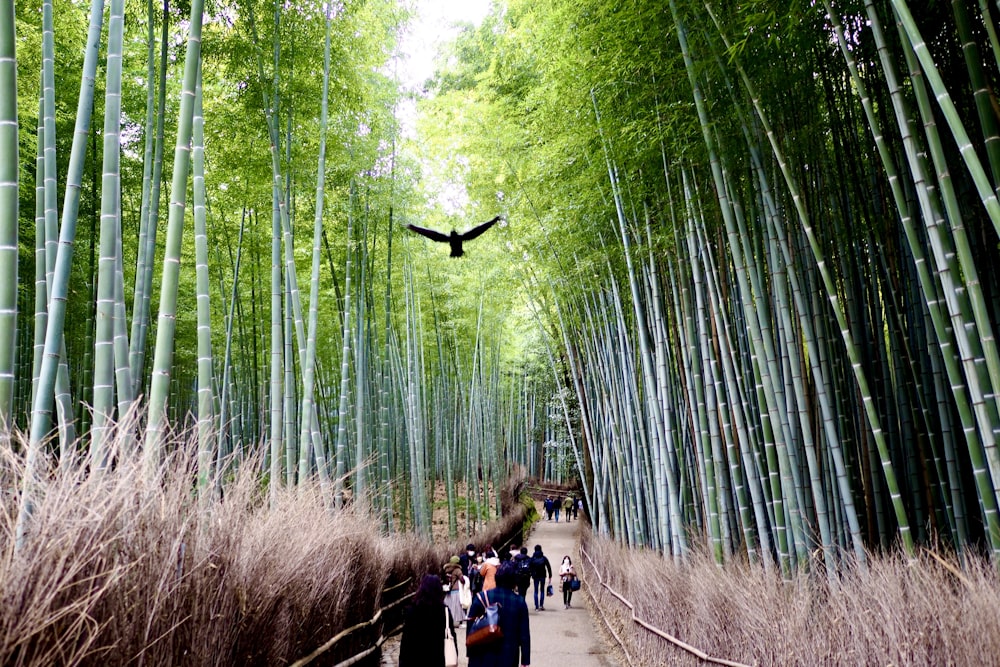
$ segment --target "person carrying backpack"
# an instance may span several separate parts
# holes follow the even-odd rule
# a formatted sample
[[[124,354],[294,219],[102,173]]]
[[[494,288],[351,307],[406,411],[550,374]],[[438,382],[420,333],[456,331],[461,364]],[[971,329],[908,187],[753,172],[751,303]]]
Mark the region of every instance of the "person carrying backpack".
[[[531,559],[528,555],[528,551],[526,547],[521,547],[518,553],[512,559],[515,568],[516,576],[516,589],[518,593],[522,598],[526,596],[527,591],[531,584]]]
[[[484,614],[487,606],[498,605],[498,624],[503,635],[496,641],[467,647],[468,663],[469,667],[529,667],[531,658],[531,644],[529,614],[525,601],[512,590],[516,578],[513,562],[507,561],[502,563],[496,575],[497,587],[475,598],[470,609],[471,618],[475,618]]]
[[[548,580],[548,584],[551,585],[552,573],[552,569],[549,561],[543,553],[541,545],[535,545],[533,554],[530,560],[531,577],[534,583],[534,602],[536,611],[544,610],[544,604],[546,593],[546,577]]]

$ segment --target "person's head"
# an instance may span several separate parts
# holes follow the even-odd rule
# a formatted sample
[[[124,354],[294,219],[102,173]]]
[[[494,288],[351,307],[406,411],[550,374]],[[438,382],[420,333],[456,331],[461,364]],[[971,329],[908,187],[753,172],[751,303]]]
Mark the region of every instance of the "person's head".
[[[468,544],[466,548],[466,552],[471,556],[475,555],[475,545],[470,543],[471,544]]]
[[[521,547],[520,550],[520,554],[525,555],[527,555],[528,551],[527,547]]]
[[[452,556],[449,562],[453,564],[459,564],[461,559],[457,556]]]
[[[542,549],[541,545],[535,545],[534,548],[534,553],[537,555],[542,553]]]
[[[513,562],[508,560],[501,563],[495,576],[497,586],[508,589],[513,589],[517,583],[517,576],[516,567]]]
[[[435,574],[426,574],[422,579],[419,587],[415,595],[413,605],[419,607],[430,607],[441,605],[444,599],[444,595],[441,578]]]
[[[572,565],[572,561],[569,555],[565,555],[562,561],[563,564]]]

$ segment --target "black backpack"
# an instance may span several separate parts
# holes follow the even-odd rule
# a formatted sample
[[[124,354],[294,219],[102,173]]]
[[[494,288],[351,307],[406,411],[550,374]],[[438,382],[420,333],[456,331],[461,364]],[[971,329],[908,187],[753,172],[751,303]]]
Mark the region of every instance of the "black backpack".
[[[536,555],[531,557],[530,562],[530,570],[532,578],[541,579],[546,577],[546,564],[547,560],[545,556],[541,554]]]
[[[515,559],[515,564],[517,577],[522,580],[528,580],[531,576],[531,559],[525,555],[523,555]]]

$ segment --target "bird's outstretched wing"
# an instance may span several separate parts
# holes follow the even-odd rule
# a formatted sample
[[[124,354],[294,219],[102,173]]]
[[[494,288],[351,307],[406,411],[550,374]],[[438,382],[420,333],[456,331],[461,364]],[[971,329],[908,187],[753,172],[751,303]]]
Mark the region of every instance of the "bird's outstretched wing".
[[[429,229],[420,227],[412,224],[408,224],[407,228],[434,241],[449,243],[450,239],[449,235],[445,234]]]
[[[497,222],[501,220],[501,216],[497,216],[492,219],[473,228],[461,234],[461,239],[465,241],[473,239],[481,235]]]

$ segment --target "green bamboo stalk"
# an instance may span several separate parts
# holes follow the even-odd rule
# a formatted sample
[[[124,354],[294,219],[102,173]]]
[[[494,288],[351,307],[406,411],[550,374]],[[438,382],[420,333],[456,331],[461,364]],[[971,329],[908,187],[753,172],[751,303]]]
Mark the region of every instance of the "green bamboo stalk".
[[[892,505],[900,536],[907,554],[913,555],[915,548],[905,505],[902,498],[880,418],[876,410],[873,398],[860,356],[860,352],[850,329],[838,291],[826,263],[822,248],[816,236],[810,219],[805,207],[805,201],[765,113],[755,88],[737,58],[735,63],[753,104],[793,200],[799,220],[808,241],[843,339],[878,453],[883,474],[891,496]],[[719,32],[728,50],[733,48],[720,27]]]
[[[969,8],[966,3],[959,0],[952,0],[951,4],[959,38],[962,44],[962,50],[971,84],[984,145],[994,184],[1000,182],[1000,125],[993,110],[990,91],[983,65],[983,59],[977,42],[974,37]]]
[[[167,420],[167,412],[173,363],[179,269],[190,158],[190,145],[194,108],[194,91],[201,59],[201,38],[204,0],[192,0],[190,21],[178,123],[178,132],[174,155],[174,166],[161,286],[161,292],[149,406],[149,413],[144,448],[147,472],[151,472],[158,466]]]
[[[1000,203],[983,167],[976,150],[976,145],[971,142],[957,109],[937,68],[909,8],[904,0],[891,0],[891,4],[896,15],[901,29],[910,41],[913,52],[919,61],[924,74],[944,117],[988,215],[996,231],[1000,234]]]
[[[158,90],[155,115],[156,121],[151,172],[147,185],[146,177],[150,146],[149,140],[153,133],[151,98],[156,72],[153,62],[152,28],[153,24],[152,7],[148,7],[148,24],[147,39],[151,42],[147,58],[147,112],[145,129],[146,137],[144,160],[143,195],[146,207],[140,209],[140,236],[138,250],[132,314],[133,318],[130,340],[130,365],[134,386],[133,395],[139,395],[145,386],[146,346],[151,315],[151,299],[162,181],[163,154],[165,145],[166,87],[168,50],[169,0],[163,0],[161,24]]]
[[[14,4],[11,0],[0,5],[0,439],[6,441],[9,437],[13,417],[17,340],[17,303],[18,293],[19,157],[17,102],[17,73]]]
[[[213,388],[214,377],[214,364],[212,348],[211,310],[208,259],[208,244],[206,207],[207,199],[205,179],[205,150],[203,106],[202,68],[199,66],[195,91],[195,103],[192,121],[192,167],[197,303],[197,367],[198,490],[202,498],[208,492],[212,471],[213,447],[215,443],[214,432],[216,428],[215,399]]]
[[[645,312],[641,306],[642,301],[640,297],[632,256],[623,201],[618,186],[616,172],[611,160],[601,126],[600,114],[595,92],[591,89],[591,96],[600,135],[617,214],[619,233],[622,240],[639,339],[640,355],[644,385],[652,398],[648,399],[655,403],[655,393],[658,386],[655,375],[655,365],[648,342],[649,338]],[[655,447],[660,447],[659,443],[666,442],[666,433],[662,413],[654,407],[650,411],[653,418],[653,438]],[[677,492],[674,474],[668,467],[664,472],[666,479],[667,506],[676,501],[668,499],[676,497]],[[660,500],[655,503],[661,506],[665,503]],[[659,487],[654,491],[663,491]]]
[[[47,301],[47,289],[45,275],[46,263],[45,240],[44,197],[44,154],[43,147],[42,98],[39,94],[39,108],[36,138],[35,207],[35,241],[34,324],[32,378],[32,388],[29,408],[34,405],[39,389],[41,369],[44,355],[45,339],[48,318]]]
[[[942,296],[934,278],[930,273],[921,238],[917,232],[894,160],[887,146],[881,126],[875,114],[867,89],[858,71],[852,52],[847,46],[842,25],[832,7],[827,5],[827,12],[833,23],[841,49],[851,73],[852,81],[860,99],[892,192],[894,202],[904,230],[917,274],[921,291],[937,338],[942,359],[948,376],[954,400],[973,461],[978,479],[982,482],[983,456],[966,385],[954,351],[954,337],[949,330],[942,307]],[[911,155],[916,153],[903,101],[891,62],[887,57],[885,44],[878,18],[872,6],[868,3],[869,16],[893,102],[893,107],[903,135],[904,144]],[[996,535],[997,513],[995,508],[986,514],[990,535]],[[957,470],[952,464],[948,468],[953,490],[957,491]],[[964,540],[963,521],[958,528],[959,548]],[[919,169],[918,163],[914,160],[913,167]]]
[[[92,468],[97,472],[107,467],[111,438],[110,428],[114,413],[114,363],[113,344],[116,295],[115,278],[120,221],[118,217],[118,202],[120,175],[120,142],[122,55],[124,39],[124,0],[111,0],[108,28],[108,44],[103,151],[100,237],[95,349],[93,424],[91,434],[90,455]]]
[[[120,195],[119,191],[116,217],[118,221],[118,229],[115,254],[114,289],[114,315],[112,344],[114,365],[115,391],[117,398],[117,412],[120,421],[130,414],[134,398],[132,393],[133,383],[131,379],[128,355],[129,350],[124,290],[124,256],[120,222],[121,218]],[[130,450],[132,445],[132,434],[128,433],[123,441]]]
[[[280,311],[283,324],[282,342],[284,347],[282,357],[284,375],[281,387],[283,394],[283,402],[280,425],[283,430],[283,440],[285,444],[286,458],[286,465],[293,465],[295,453],[298,449],[298,440],[296,430],[297,420],[295,361],[295,355],[293,347],[293,327],[291,301],[291,290],[288,284],[288,273],[283,271],[284,287],[282,292],[283,302],[283,307]],[[280,479],[280,469],[278,473]]]
[[[350,383],[350,364],[352,329],[353,324],[351,301],[354,247],[355,243],[353,228],[354,221],[355,185],[352,180],[350,192],[345,257],[345,282],[342,333],[340,385],[340,396],[338,414],[338,425],[335,456],[336,472],[334,483],[334,505],[339,509],[344,505],[344,480],[347,473],[346,465],[347,459],[347,432]]]
[[[270,458],[270,479],[275,482],[281,477],[281,457],[283,437],[283,379],[284,367],[283,294],[281,252],[281,195],[276,184],[272,181],[272,199],[270,309],[270,371],[269,392]],[[300,450],[299,455],[299,479],[303,484],[308,477],[310,461],[308,454]],[[290,469],[294,464],[294,443],[288,442],[287,465]],[[277,495],[277,483],[271,486],[271,502],[275,502]]]
[[[221,472],[224,467],[224,459],[227,449],[227,436],[232,442],[232,432],[234,428],[230,421],[240,413],[232,409],[232,405],[237,399],[232,390],[233,368],[232,350],[234,339],[234,322],[237,314],[236,309],[239,302],[238,291],[243,250],[243,241],[246,219],[246,209],[240,223],[235,260],[233,264],[233,280],[226,324],[226,338],[220,396],[220,411],[215,449],[216,459],[215,492],[217,496],[221,491]],[[279,481],[272,478],[271,483],[277,485]]]
[[[354,320],[357,324],[353,333],[355,339],[354,346],[354,420],[355,424],[354,503],[360,503],[360,507],[370,507],[368,475],[368,448],[365,410],[369,368],[368,363],[367,334],[368,324],[367,301],[368,262],[367,255],[368,206],[366,205],[360,245],[359,272]]]
[[[321,488],[326,493],[328,488],[326,475],[327,465],[325,454],[326,448],[322,441],[314,444],[312,440],[313,434],[315,381],[321,252],[321,243],[323,235],[323,224],[326,160],[326,137],[328,125],[328,98],[330,70],[331,24],[331,6],[327,4],[325,12],[324,66],[321,103],[316,198],[309,303],[309,320],[302,374],[303,390],[301,409],[301,422],[300,445],[305,450],[315,450],[318,468],[321,472]],[[329,504],[329,497],[324,501]]]
[[[386,272],[384,301],[383,350],[380,373],[380,406],[379,449],[382,491],[383,489],[382,512],[384,519],[384,527],[389,533],[394,530],[394,511],[393,504],[390,446],[390,385],[392,374],[390,358],[392,339],[392,249],[394,214],[393,204],[390,200],[388,215],[388,226],[386,234]],[[395,136],[393,140],[391,178],[391,188],[395,188]]]
[[[58,229],[56,139],[55,114],[54,51],[53,9],[52,0],[42,0],[42,70],[41,74],[43,109],[42,115],[44,156],[45,162],[44,183],[45,193],[44,197],[46,228],[46,277],[50,295],[56,263]]]
[[[75,436],[66,417],[66,387],[58,376],[65,373],[65,348],[63,334],[69,278],[78,218],[79,192],[90,129],[99,44],[103,20],[103,0],[93,0],[92,4],[77,111],[73,142],[70,157],[62,222],[59,233],[52,281],[48,280],[48,251],[46,250],[46,285],[47,315],[44,344],[38,376],[39,380],[32,404],[28,459],[28,480],[35,473],[31,472],[37,461],[37,449],[51,428],[53,403],[59,393],[62,430],[60,441],[61,459],[65,460]],[[44,156],[44,129],[41,136]],[[49,231],[46,221],[45,234]],[[41,101],[44,110],[44,94]]]

